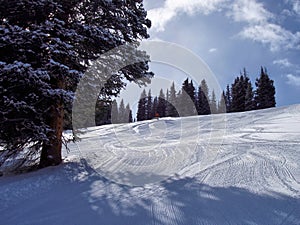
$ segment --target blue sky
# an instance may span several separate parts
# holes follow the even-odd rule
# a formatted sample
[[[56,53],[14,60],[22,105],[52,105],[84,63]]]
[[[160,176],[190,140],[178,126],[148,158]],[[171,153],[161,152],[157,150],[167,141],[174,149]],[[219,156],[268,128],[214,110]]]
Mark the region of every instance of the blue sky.
[[[261,1],[255,0],[144,0],[144,5],[148,13],[148,17],[152,22],[152,27],[149,31],[152,40],[160,40],[177,43],[192,51],[206,62],[215,75],[221,87],[225,88],[227,84],[231,84],[245,66],[254,86],[255,78],[259,76],[260,66],[266,67],[271,78],[275,81],[277,106],[300,103],[300,0]],[[168,88],[168,83],[161,82],[162,79],[173,80],[179,85],[188,76],[171,68],[165,68],[154,63],[150,66],[160,81],[153,80],[152,89]],[[121,97],[127,98],[132,95],[134,88],[135,98],[141,93],[135,89],[133,85],[129,85],[127,90],[122,93]],[[128,100],[134,108],[135,102]]]

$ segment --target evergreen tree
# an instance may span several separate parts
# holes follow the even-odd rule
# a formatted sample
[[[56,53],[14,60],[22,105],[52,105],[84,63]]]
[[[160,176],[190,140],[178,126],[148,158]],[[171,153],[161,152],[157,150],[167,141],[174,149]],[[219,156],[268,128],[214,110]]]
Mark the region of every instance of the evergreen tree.
[[[176,109],[177,103],[177,99],[175,86],[174,82],[173,82],[170,88],[170,90],[168,96],[167,114],[167,116],[174,117],[178,117],[178,113]]]
[[[214,91],[213,89],[210,101],[210,106],[211,112],[212,114],[216,114],[217,112],[217,103],[216,96]]]
[[[146,112],[147,116],[147,120],[149,120],[153,118],[154,116],[152,112],[152,102],[151,89],[149,89],[147,100],[147,108]]]
[[[137,119],[137,121],[142,121],[147,119],[146,109],[147,107],[147,97],[145,89],[144,89],[141,94],[138,104]]]
[[[207,115],[211,113],[210,109],[209,100],[209,89],[207,84],[205,80],[206,79],[203,79],[198,89],[198,92],[196,104],[198,113],[198,115]]]
[[[226,112],[231,112],[232,99],[231,92],[229,85],[227,85],[226,90],[225,98],[226,108]]]
[[[237,77],[232,85],[231,93],[232,95],[231,111],[234,112],[242,112],[246,110],[245,104],[246,102],[246,92],[250,82],[250,86],[251,85],[249,77],[248,78],[246,70],[245,68],[242,74],[238,77]]]
[[[190,116],[195,115],[195,88],[192,81],[190,83],[188,79],[188,77],[183,83],[181,93],[179,97],[179,103],[180,101],[179,107],[180,115],[183,116]]]
[[[189,81],[188,78],[183,82],[180,94],[178,97],[179,101],[179,105],[178,106],[180,114],[181,117],[185,116],[189,116],[189,98],[190,98],[188,94],[189,85]]]
[[[6,150],[5,155],[11,155],[18,154],[30,144],[30,148],[26,152],[32,155],[40,153],[40,167],[60,164],[62,160],[61,154],[63,125],[65,108],[72,105],[73,93],[76,89],[76,85],[92,61],[97,59],[102,53],[128,42],[133,43],[144,38],[148,38],[147,29],[150,25],[150,21],[146,18],[146,14],[141,0],[131,1],[108,1],[104,0],[94,1],[79,0],[73,1],[59,0],[21,0],[12,2],[0,0],[0,85],[0,138],[1,146]],[[117,94],[124,85],[123,77],[130,81],[141,82],[140,78],[149,78],[153,74],[148,72],[148,64],[143,62],[124,68],[109,79],[102,93]],[[25,151],[21,155],[25,157]],[[2,157],[5,161],[8,157]]]
[[[158,113],[160,117],[165,117],[166,115],[166,103],[165,96],[162,89],[161,88],[159,95],[157,107],[157,113]]]
[[[195,104],[195,88],[193,84],[193,81],[191,80],[188,86],[188,88],[187,93],[194,104]]]
[[[226,107],[226,95],[224,91],[223,91],[221,95],[220,100],[218,104],[218,113],[225,113],[227,112]]]
[[[153,101],[152,108],[152,115],[154,115],[155,117],[155,115],[158,111],[158,99],[156,96]]]
[[[245,96],[245,111],[255,110],[254,109],[256,108],[254,99],[254,95],[253,88],[251,82],[248,82]]]
[[[201,85],[200,86],[202,91],[208,100],[209,98],[209,89],[207,83],[205,79],[204,78],[201,82]]]
[[[129,103],[128,103],[125,108],[124,121],[124,123],[128,123],[132,122],[132,114]]]
[[[95,112],[95,122],[96,126],[98,126],[111,123],[111,113],[112,101],[110,100],[98,99],[96,103]]]
[[[135,122],[133,119],[132,110],[129,110],[129,115],[128,122],[131,123],[134,121]]]
[[[262,67],[261,66],[261,70],[260,77],[257,79],[255,84],[257,88],[255,97],[256,107],[258,109],[263,109],[267,108],[274,107],[276,106],[275,93],[274,81],[270,79],[267,73],[267,70]]]
[[[113,100],[111,108],[111,122],[112,124],[116,124],[119,123],[119,114],[118,105],[116,100]]]
[[[166,107],[165,116],[167,117],[171,116],[169,114],[170,103],[169,102],[169,98],[170,92],[169,94],[169,89],[167,89],[166,96],[166,100],[165,101]]]
[[[124,101],[122,98],[118,109],[118,123],[127,123],[128,121],[128,115],[125,109],[125,106]],[[129,111],[128,112],[129,114]]]

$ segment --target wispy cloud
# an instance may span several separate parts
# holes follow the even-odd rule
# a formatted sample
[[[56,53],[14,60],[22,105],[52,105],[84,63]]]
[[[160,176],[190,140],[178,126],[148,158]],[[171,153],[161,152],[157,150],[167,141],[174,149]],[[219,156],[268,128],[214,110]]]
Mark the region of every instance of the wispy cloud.
[[[216,48],[212,48],[208,50],[210,51],[208,52],[212,53],[217,51],[217,49]]]
[[[278,65],[282,67],[292,67],[293,65],[293,64],[289,62],[289,60],[285,58],[286,59],[282,59],[274,60],[273,63],[274,65]]]
[[[295,0],[293,4],[293,9],[296,13],[300,15],[300,1],[299,0]]]
[[[290,74],[286,75],[286,76],[288,80],[287,83],[291,85],[298,86],[300,86],[300,76],[296,76],[292,74]]]
[[[272,13],[265,9],[264,4],[260,3],[255,0],[236,0],[233,4],[232,10],[227,14],[237,22],[245,22],[249,24],[239,33],[239,36],[243,38],[252,40],[269,46],[271,51],[278,51],[284,49],[300,49],[300,32],[293,33],[290,31],[285,29],[281,26],[272,22],[271,22],[275,17]]]
[[[227,16],[231,17],[236,22],[246,22],[251,24],[264,23],[268,21],[268,19],[273,18],[273,17],[272,13],[271,13],[265,9],[262,3],[259,3],[254,0],[236,0],[229,9],[232,9],[227,12]]]
[[[264,23],[266,24],[261,24],[249,26],[245,28],[244,29],[239,35],[243,38],[250,39],[254,41],[269,45],[271,51],[278,51],[284,49],[300,49],[300,32],[294,33],[291,32],[278,25],[270,23]]]
[[[157,31],[164,31],[165,27],[166,24],[176,16],[179,14],[186,13],[184,14],[192,15],[196,13],[200,13],[206,15],[219,10],[222,8],[221,5],[228,0],[173,0],[166,0],[163,7],[154,9],[148,11],[148,16],[151,20],[153,25],[153,29]]]
[[[228,0],[165,0],[163,7],[153,9],[148,11],[148,15],[152,22],[154,31],[159,32],[164,30],[168,22],[177,17],[183,14],[192,15],[196,13],[206,15],[218,11],[224,11],[227,17],[236,22],[245,23],[245,26],[239,34],[239,38],[247,39],[269,46],[271,51],[277,51],[285,49],[296,49],[300,50],[300,32],[294,32],[294,33],[278,24],[274,23],[276,16],[266,9],[264,5],[256,0],[236,0],[232,1]],[[294,11],[299,11],[300,15],[300,0],[284,0],[291,3]]]
[[[292,8],[293,12],[299,15],[300,15],[300,0],[285,0],[285,2],[292,5]]]

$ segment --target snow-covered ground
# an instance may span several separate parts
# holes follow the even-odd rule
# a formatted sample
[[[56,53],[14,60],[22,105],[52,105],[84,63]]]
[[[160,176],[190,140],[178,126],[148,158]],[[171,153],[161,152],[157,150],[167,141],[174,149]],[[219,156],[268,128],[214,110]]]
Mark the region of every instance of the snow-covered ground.
[[[300,224],[300,104],[287,107],[250,112],[222,115],[181,118],[167,118],[130,124],[112,125],[90,128],[80,135],[82,141],[70,145],[71,152],[65,156],[65,163],[57,167],[53,167],[30,173],[14,176],[5,176],[0,178],[0,224],[6,225],[15,224],[42,225],[63,224],[139,225],[212,224],[270,225],[293,224]]]

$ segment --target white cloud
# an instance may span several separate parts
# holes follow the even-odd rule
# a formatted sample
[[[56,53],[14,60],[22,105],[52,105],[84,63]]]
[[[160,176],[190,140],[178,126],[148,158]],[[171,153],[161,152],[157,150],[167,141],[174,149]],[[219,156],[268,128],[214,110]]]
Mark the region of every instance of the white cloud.
[[[300,0],[285,0],[285,3],[287,3],[292,5],[292,9],[296,14],[300,15]]]
[[[212,53],[217,51],[217,49],[216,48],[212,48],[208,50],[210,51],[208,52]]]
[[[249,24],[239,33],[240,37],[262,43],[270,46],[270,51],[276,51],[284,49],[300,49],[300,32],[293,33],[290,31],[285,29],[281,26],[277,24],[270,22],[274,17],[272,13],[265,9],[263,4],[258,2],[255,0],[236,0],[233,4],[232,11],[226,14],[231,17],[234,21],[239,22],[245,22]]]
[[[282,67],[290,67],[294,65],[290,63],[288,59],[285,58],[285,59],[274,60],[273,63],[273,64],[278,65]]]
[[[185,13],[189,15],[192,15],[196,13],[201,13],[205,15],[209,14],[222,8],[222,4],[229,0],[166,0],[163,7],[153,9],[148,11],[148,17],[152,22],[152,26],[154,30],[159,31],[164,31],[166,24],[176,16],[181,13]]]
[[[263,23],[267,21],[269,19],[273,17],[272,13],[271,13],[265,9],[262,3],[255,2],[257,1],[255,0],[236,0],[230,7],[231,10],[227,13],[227,16],[232,17],[234,21],[238,22],[257,23]]]
[[[296,13],[300,15],[300,1],[299,0],[295,0],[293,4],[293,9]]]
[[[300,86],[300,77],[298,76],[296,76],[292,74],[290,74],[286,75],[286,76],[288,80],[287,83],[291,85],[298,86]]]
[[[170,10],[166,8],[159,8],[155,9],[148,11],[148,18],[151,20],[152,24],[152,28],[156,30],[157,31],[164,31],[166,23],[170,21],[174,16],[175,18],[176,12],[171,10]]]
[[[295,34],[285,29],[278,25],[270,23],[264,23],[266,24],[253,25],[245,28],[240,34],[241,37],[253,40],[253,41],[260,42],[264,44],[269,44],[270,46],[271,51],[277,51],[283,49],[300,49],[300,32],[295,33]]]
[[[218,11],[226,11],[226,16],[236,22],[242,22],[247,24],[239,34],[239,37],[257,42],[269,46],[271,51],[275,51],[292,49],[296,49],[300,50],[300,31],[294,33],[275,23],[274,22],[275,15],[266,9],[264,5],[256,0],[180,0],[165,0],[163,7],[152,9],[148,11],[148,16],[152,23],[152,27],[155,32],[164,31],[167,23],[182,14],[194,15],[193,14],[197,13],[206,15],[207,14]],[[284,0],[292,4],[294,11],[300,11],[300,0]]]

